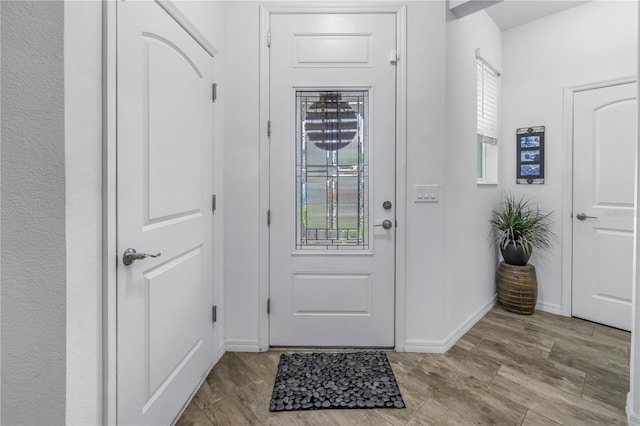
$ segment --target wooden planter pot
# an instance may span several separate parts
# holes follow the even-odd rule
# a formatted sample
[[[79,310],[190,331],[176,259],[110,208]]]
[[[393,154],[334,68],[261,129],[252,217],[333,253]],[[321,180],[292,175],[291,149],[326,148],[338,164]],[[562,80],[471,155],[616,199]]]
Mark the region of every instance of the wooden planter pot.
[[[533,265],[517,266],[501,262],[496,275],[497,291],[499,303],[508,311],[524,315],[531,315],[534,313],[538,295],[537,280],[535,269]]]

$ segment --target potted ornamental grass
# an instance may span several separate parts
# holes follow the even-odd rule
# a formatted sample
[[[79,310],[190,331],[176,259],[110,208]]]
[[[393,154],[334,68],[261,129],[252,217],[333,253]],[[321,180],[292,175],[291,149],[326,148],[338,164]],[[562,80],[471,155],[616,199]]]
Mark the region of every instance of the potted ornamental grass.
[[[540,209],[538,204],[525,197],[517,198],[514,194],[510,193],[505,195],[503,204],[499,207],[493,209],[490,220],[492,241],[500,248],[504,261],[500,265],[496,274],[497,294],[498,302],[507,310],[514,313],[525,315],[530,315],[534,314],[537,303],[538,288],[535,267],[527,263],[534,249],[547,249],[551,247],[555,236],[551,230],[552,224],[551,213]]]
[[[511,265],[522,266],[526,265],[534,249],[544,250],[551,248],[555,236],[551,229],[553,223],[551,219],[552,212],[541,210],[537,203],[533,203],[530,198],[521,197],[517,198],[512,192],[505,196],[504,204],[493,209],[490,220],[492,240],[500,249],[505,262]]]

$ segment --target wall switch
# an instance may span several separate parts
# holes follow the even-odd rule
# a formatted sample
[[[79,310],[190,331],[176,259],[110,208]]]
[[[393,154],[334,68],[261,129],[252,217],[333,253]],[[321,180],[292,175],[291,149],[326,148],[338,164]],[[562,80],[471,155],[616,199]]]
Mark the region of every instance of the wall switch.
[[[435,184],[429,184],[427,185],[414,185],[414,203],[435,203],[439,202],[439,185]]]

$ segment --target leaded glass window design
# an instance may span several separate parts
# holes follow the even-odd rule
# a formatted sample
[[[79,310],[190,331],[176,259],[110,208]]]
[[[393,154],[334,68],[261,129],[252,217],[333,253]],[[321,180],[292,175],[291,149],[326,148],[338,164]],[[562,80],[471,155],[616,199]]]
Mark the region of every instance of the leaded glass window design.
[[[368,202],[369,176],[368,144],[369,134],[369,92],[361,90],[323,91],[309,91],[301,90],[296,93],[296,250],[369,250]]]

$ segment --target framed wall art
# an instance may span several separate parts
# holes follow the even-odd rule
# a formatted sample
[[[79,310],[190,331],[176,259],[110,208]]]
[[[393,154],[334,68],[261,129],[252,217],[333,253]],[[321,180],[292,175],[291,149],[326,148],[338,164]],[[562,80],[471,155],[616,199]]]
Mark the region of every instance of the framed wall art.
[[[519,184],[544,184],[544,156],[545,126],[537,126],[535,127],[521,128],[517,129],[517,161],[516,163],[517,167],[516,171],[517,177],[516,182]]]

